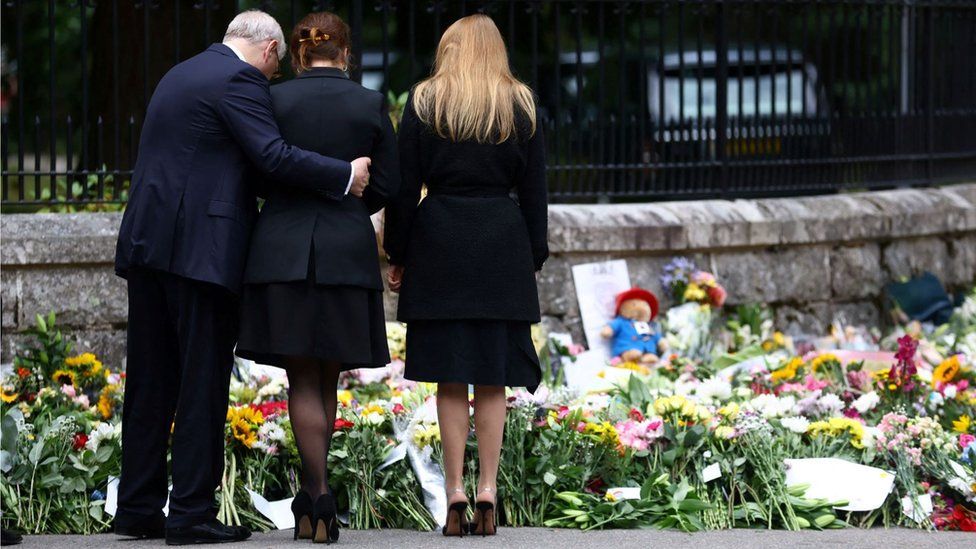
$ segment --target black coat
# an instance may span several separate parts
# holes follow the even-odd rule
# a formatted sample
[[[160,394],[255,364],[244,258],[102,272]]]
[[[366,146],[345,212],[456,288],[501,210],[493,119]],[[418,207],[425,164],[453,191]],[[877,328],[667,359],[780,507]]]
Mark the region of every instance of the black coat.
[[[273,187],[296,186],[327,201],[341,200],[352,169],[349,163],[296,148],[285,143],[274,120],[267,78],[252,66],[240,60],[226,45],[218,44],[170,69],[158,84],[149,103],[142,131],[129,200],[120,229],[116,254],[116,272],[124,278],[131,267],[145,267],[223,286],[235,292],[240,288],[251,229],[257,213],[255,175],[262,174]]]
[[[540,270],[548,255],[547,234],[547,199],[544,144],[541,125],[530,137],[528,121],[520,117],[517,134],[502,144],[483,144],[472,141],[454,142],[440,137],[416,117],[410,97],[399,129],[402,189],[387,209],[384,245],[392,264],[405,266],[398,307],[399,320],[480,319],[535,321],[541,320],[534,272]],[[428,196],[418,205],[422,184],[428,187]],[[513,188],[519,200],[511,198]]]
[[[245,276],[245,284],[306,280],[309,270],[309,251],[314,253],[315,280],[319,284],[348,285],[378,290],[383,289],[375,231],[369,216],[384,207],[388,197],[398,190],[400,177],[395,137],[384,96],[349,80],[341,70],[334,68],[312,68],[292,80],[272,87],[275,116],[286,140],[298,146],[347,161],[363,156],[371,156],[370,181],[361,199],[350,194],[340,201],[327,200],[297,189],[274,188],[269,194],[259,216],[252,238]]]

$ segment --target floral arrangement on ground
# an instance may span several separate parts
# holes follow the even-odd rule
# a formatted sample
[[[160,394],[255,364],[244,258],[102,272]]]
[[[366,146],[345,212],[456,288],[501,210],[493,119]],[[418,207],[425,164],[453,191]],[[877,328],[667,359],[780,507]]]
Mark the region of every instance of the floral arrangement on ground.
[[[893,526],[976,531],[976,371],[976,290],[970,293],[948,324],[938,327],[908,324],[880,338],[874,330],[836,326],[824,339],[796,341],[777,331],[762,305],[721,312],[713,298],[719,290],[698,291],[684,282],[663,322],[671,351],[653,368],[635,364],[608,365],[600,385],[583,388],[562,383],[578,349],[564,347],[536,328],[534,333],[547,381],[535,394],[511,391],[498,488],[501,524],[591,529],[649,527],[690,531],[739,527],[788,529]],[[51,316],[36,319],[35,344],[19,353],[2,384],[2,524],[32,533],[96,533],[111,526],[110,486],[120,467],[120,422],[125,375],[107,367],[92,353],[75,354]],[[388,329],[393,363],[385,370],[343,374],[329,472],[347,527],[433,529],[441,518],[436,499],[440,442],[433,406],[437,387],[403,380],[404,328],[391,322]],[[220,520],[257,529],[275,528],[275,523],[255,507],[255,495],[268,500],[288,498],[296,491],[299,461],[289,423],[285,380],[242,362],[235,370],[228,413],[225,475],[218,494]],[[879,469],[890,478],[890,488],[871,509],[817,495],[809,484],[791,481],[791,467],[811,458],[829,458]],[[694,275],[707,288],[721,288],[712,276]],[[473,471],[477,440],[472,437],[468,454]],[[877,352],[851,353],[843,349],[865,345]]]

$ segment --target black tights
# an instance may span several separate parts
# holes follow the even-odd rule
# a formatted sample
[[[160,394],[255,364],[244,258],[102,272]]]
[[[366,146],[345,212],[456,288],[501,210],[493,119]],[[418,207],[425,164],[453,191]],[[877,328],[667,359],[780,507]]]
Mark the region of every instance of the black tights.
[[[337,409],[337,383],[340,370],[339,364],[305,357],[290,357],[285,363],[289,385],[289,415],[302,466],[301,486],[313,499],[329,491],[327,462]]]

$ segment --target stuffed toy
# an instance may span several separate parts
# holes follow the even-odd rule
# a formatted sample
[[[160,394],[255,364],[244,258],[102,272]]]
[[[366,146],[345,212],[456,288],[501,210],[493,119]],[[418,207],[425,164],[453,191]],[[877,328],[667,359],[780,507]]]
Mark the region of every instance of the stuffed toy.
[[[628,362],[640,362],[650,364],[656,363],[659,359],[658,353],[666,350],[666,344],[655,323],[650,323],[658,315],[659,303],[654,294],[646,290],[636,287],[616,295],[615,318],[600,332],[605,339],[612,339],[612,355]]]

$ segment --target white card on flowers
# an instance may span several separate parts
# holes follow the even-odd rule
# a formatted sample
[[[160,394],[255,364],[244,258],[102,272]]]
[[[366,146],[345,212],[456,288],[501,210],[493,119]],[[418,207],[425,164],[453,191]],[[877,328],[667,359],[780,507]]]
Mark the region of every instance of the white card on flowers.
[[[810,458],[806,459],[785,459],[787,485],[810,484],[804,495],[805,498],[823,498],[831,501],[846,500],[848,505],[835,507],[839,510],[850,511],[869,511],[881,507],[893,487],[894,475],[888,471],[855,463],[837,458]]]
[[[289,529],[295,527],[294,516],[291,510],[291,505],[293,498],[289,498],[270,502],[262,496],[249,488],[246,488],[255,509],[272,522],[277,529]]]

